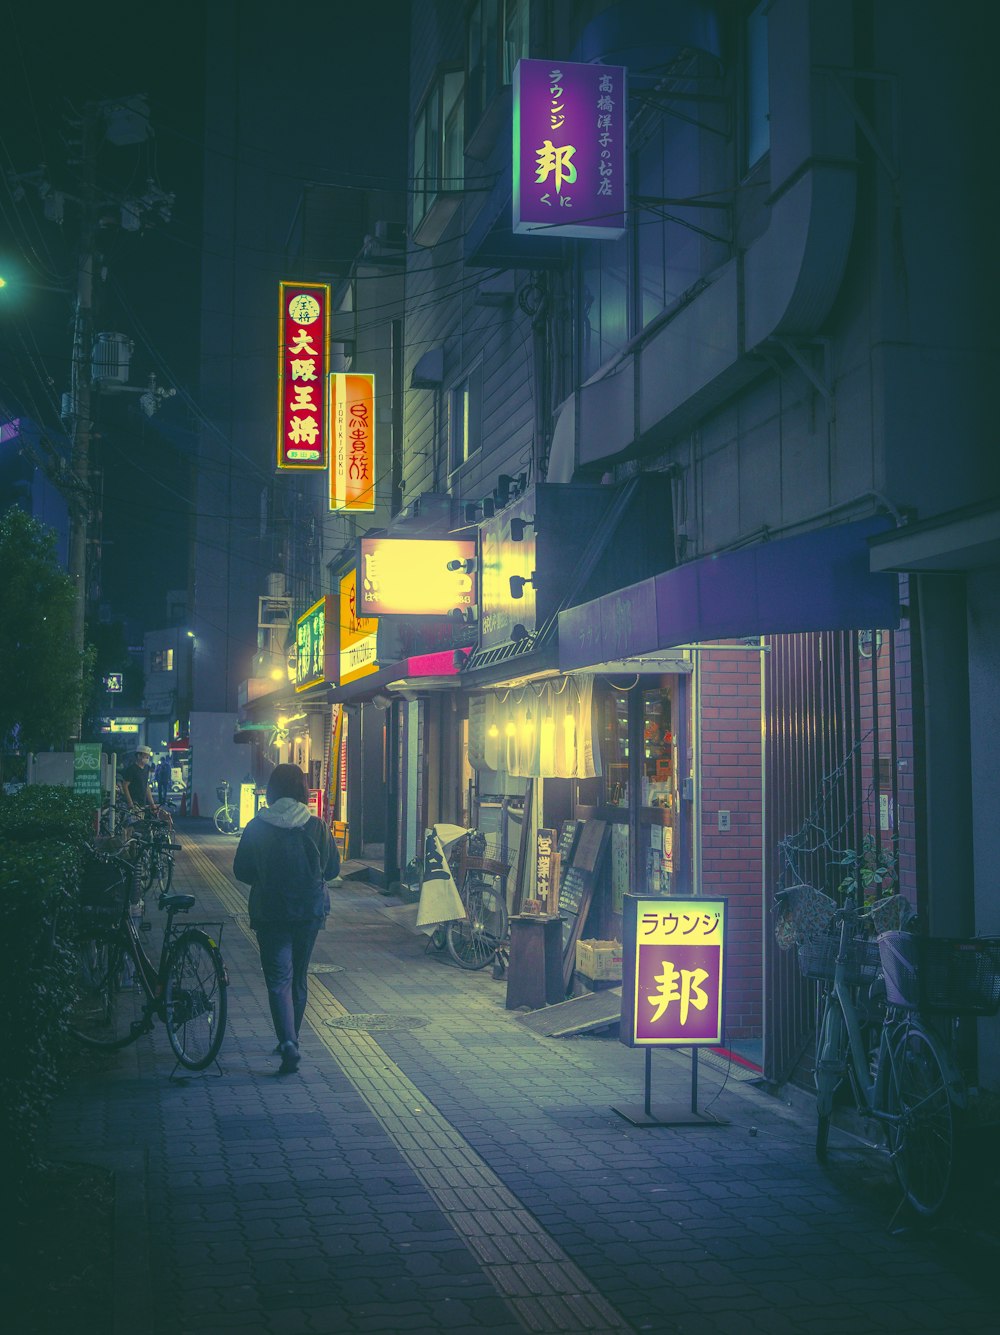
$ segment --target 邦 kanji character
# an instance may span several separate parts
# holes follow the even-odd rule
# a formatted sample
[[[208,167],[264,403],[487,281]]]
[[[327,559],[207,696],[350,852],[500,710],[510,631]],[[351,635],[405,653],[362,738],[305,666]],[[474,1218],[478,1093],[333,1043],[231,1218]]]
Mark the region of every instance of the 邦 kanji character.
[[[701,986],[710,975],[700,967],[692,970],[677,969],[670,962],[664,961],[662,972],[654,977],[659,986],[658,991],[651,993],[649,999],[654,1011],[650,1022],[656,1024],[672,1002],[680,1002],[680,1022],[683,1027],[687,1022],[689,1009],[692,1005],[698,1010],[706,1010],[709,998]]]
[[[571,184],[577,180],[577,170],[571,160],[576,150],[574,146],[566,146],[556,147],[551,140],[546,139],[536,153],[537,161],[536,183],[543,183],[550,174],[554,174],[556,193],[561,192],[563,180]]]

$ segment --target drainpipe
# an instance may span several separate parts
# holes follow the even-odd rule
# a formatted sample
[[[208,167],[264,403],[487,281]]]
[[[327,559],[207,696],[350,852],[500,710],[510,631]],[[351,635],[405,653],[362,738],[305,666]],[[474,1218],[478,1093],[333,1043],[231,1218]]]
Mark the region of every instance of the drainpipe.
[[[773,937],[768,941],[771,922],[767,900],[768,893],[767,878],[767,848],[764,834],[767,829],[766,817],[768,801],[766,753],[768,738],[765,731],[766,721],[766,682],[765,678],[767,653],[761,636],[759,658],[761,745],[760,775],[761,797],[760,827],[761,831],[761,886],[762,904],[761,927],[761,959],[762,963],[761,996],[761,1031],[762,1043],[761,1066],[767,1072],[769,1017],[771,997],[767,981],[769,974],[767,963],[770,951],[773,947]]]

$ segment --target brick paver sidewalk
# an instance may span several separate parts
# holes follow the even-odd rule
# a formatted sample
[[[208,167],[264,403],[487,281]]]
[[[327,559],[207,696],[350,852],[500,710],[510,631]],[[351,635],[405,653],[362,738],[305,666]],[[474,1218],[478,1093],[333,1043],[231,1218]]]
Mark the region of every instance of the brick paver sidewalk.
[[[122,1264],[115,1329],[160,1335],[231,1331],[267,1335],[343,1332],[611,1332],[796,1332],[997,1331],[992,1269],[1000,1258],[995,1236],[963,1229],[889,1231],[897,1199],[880,1162],[845,1138],[837,1140],[828,1170],[814,1163],[810,1120],[762,1091],[701,1066],[700,1107],[728,1124],[637,1129],[612,1109],[643,1100],[643,1056],[608,1038],[540,1039],[504,1008],[505,986],[489,974],[463,972],[432,952],[371,887],[350,881],[333,891],[333,914],[317,945],[299,1075],[279,1078],[263,985],[245,913],[244,889],[230,877],[234,838],[185,833],[174,886],[198,895],[197,916],[224,919],[223,946],[230,977],[229,1024],[218,1071],[172,1079],[173,1059],[161,1028],[61,1100],[53,1126],[56,1150],[107,1150],[146,1172],[121,1177],[136,1222]],[[654,1099],[690,1099],[690,1067],[679,1056],[654,1053]]]

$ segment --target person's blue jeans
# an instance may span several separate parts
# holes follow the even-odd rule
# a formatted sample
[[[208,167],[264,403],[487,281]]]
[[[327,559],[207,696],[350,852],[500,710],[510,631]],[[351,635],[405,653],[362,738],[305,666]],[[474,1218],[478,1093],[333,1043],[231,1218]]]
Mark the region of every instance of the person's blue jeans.
[[[265,980],[272,1019],[279,1044],[289,1041],[297,1042],[307,998],[307,973],[312,951],[323,919],[314,919],[303,923],[273,924],[259,924],[256,930],[260,959]]]

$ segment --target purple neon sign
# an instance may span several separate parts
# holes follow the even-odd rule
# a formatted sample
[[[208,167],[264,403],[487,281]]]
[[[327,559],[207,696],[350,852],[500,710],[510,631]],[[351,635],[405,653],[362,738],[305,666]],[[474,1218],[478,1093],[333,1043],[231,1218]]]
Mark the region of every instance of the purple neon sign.
[[[513,83],[513,231],[519,234],[542,232],[548,235],[613,240],[624,233],[626,222],[626,170],[627,70],[623,67],[522,59],[515,69]]]

